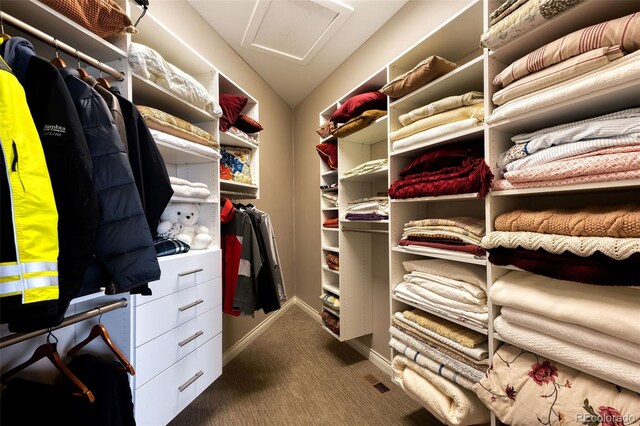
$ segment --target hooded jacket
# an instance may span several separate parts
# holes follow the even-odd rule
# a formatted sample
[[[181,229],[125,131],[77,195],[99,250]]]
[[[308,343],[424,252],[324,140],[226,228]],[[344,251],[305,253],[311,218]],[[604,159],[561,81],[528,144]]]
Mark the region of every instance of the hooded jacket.
[[[23,305],[18,297],[3,298],[1,304],[2,322],[9,322],[10,330],[18,332],[55,326],[61,322],[71,300],[80,293],[85,273],[92,259],[99,217],[97,196],[93,182],[91,159],[81,124],[72,99],[58,70],[47,61],[36,56],[30,41],[20,37],[13,37],[2,44],[1,53],[24,88],[28,105],[41,141],[50,177],[58,213],[58,240],[60,249],[58,259],[60,295],[58,300]]]
[[[69,68],[59,70],[72,97],[82,125],[93,164],[93,176],[101,213],[96,242],[95,254],[99,264],[93,264],[85,276],[84,291],[106,285],[102,280],[103,274],[95,269],[104,268],[120,293],[158,279],[161,275],[149,227],[146,221],[129,162],[115,125],[106,103],[99,94],[80,79],[77,70]]]

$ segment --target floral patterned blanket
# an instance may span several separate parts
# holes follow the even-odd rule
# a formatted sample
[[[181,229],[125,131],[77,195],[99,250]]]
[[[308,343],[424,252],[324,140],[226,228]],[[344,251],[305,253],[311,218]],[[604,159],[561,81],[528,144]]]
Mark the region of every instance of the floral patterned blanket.
[[[640,395],[587,374],[510,345],[505,344],[494,354],[492,366],[485,377],[474,387],[479,398],[502,422],[512,425],[564,425],[611,426],[636,425],[640,424]]]

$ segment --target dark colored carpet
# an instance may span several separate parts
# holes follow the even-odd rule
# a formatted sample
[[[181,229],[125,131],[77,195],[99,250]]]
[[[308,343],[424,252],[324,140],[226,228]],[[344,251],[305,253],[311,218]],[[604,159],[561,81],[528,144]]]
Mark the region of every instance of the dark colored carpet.
[[[345,343],[341,343],[332,337],[316,322],[295,305],[224,368],[222,376],[169,424],[173,426],[238,425],[440,425],[442,424],[395,386],[389,377]],[[389,388],[388,392],[380,393],[364,378],[371,374]]]

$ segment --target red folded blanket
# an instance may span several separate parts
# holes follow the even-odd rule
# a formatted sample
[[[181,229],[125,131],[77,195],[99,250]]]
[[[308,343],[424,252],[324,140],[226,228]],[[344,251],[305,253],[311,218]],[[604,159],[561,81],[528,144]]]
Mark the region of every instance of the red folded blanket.
[[[400,173],[400,179],[393,183],[389,190],[389,197],[397,199],[470,193],[477,192],[479,198],[485,197],[489,192],[493,175],[482,157],[481,146],[478,147],[468,144],[440,148],[426,153],[415,160]]]
[[[561,254],[553,254],[544,250],[510,249],[502,247],[489,249],[489,261],[496,265],[512,265],[532,273],[556,279],[566,280],[589,284],[612,286],[635,286],[640,285],[640,275],[637,270],[640,264],[640,253],[636,253],[624,260],[615,260],[599,253],[586,257],[581,257],[568,252]]]
[[[332,218],[325,220],[323,223],[323,227],[332,228],[338,228],[339,226],[339,219],[337,218]]]

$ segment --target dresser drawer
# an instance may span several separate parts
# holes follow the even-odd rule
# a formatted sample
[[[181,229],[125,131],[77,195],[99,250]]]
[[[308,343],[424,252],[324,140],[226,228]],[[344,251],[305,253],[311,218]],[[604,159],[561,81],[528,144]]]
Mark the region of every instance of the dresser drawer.
[[[148,284],[152,291],[152,296],[135,296],[134,301],[135,306],[143,305],[165,296],[196,285],[222,276],[221,255],[221,250],[217,249],[215,250],[194,250],[187,253],[173,256],[160,257],[159,260],[161,271],[161,279]]]
[[[152,302],[135,307],[135,346],[138,347],[158,336],[181,325],[203,313],[222,304],[221,277],[158,299]]]
[[[142,345],[136,349],[136,364],[135,387],[139,388],[164,370],[177,362],[222,331],[222,306],[218,305],[212,309]]]
[[[135,415],[136,423],[141,426],[156,425],[165,425],[170,421],[222,374],[222,336],[219,334],[190,354],[135,391]]]

